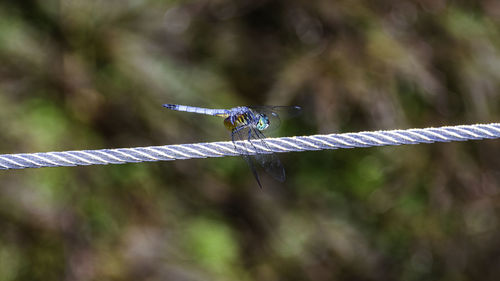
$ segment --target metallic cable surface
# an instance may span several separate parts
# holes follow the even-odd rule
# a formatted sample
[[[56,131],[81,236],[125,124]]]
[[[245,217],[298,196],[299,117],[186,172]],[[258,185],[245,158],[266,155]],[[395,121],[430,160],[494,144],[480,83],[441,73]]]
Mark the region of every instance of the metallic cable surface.
[[[329,149],[383,146],[426,143],[491,139],[500,138],[500,123],[492,123],[490,124],[483,124],[451,126],[432,128],[381,131],[320,135],[273,138],[266,138],[267,147],[261,147],[258,142],[253,145],[264,151],[279,153],[298,151],[309,151]],[[136,162],[177,160],[182,159],[235,156],[239,155],[232,141],[220,142],[185,144],[129,148],[69,151],[58,152],[36,153],[6,154],[0,155],[0,169],[16,169],[65,166],[120,164]],[[240,141],[235,144],[244,146],[244,142]],[[255,151],[249,151],[250,154],[255,154]]]

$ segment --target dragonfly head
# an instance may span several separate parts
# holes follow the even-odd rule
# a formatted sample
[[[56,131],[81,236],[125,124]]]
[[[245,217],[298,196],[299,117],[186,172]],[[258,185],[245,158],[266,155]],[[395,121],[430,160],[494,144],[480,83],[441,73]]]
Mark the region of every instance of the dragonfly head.
[[[259,119],[257,123],[256,128],[261,131],[267,129],[269,127],[270,121],[269,123],[269,118],[264,114],[260,114]]]

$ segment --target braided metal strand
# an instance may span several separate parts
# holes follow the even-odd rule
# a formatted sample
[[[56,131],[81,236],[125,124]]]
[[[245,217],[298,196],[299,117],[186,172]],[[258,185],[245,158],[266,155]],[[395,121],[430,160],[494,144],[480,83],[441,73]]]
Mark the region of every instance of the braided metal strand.
[[[451,126],[435,128],[382,131],[292,137],[272,138],[265,139],[269,147],[261,147],[259,142],[254,144],[257,148],[270,153],[275,152],[279,153],[295,151],[307,151],[331,149],[380,146],[472,140],[500,138],[500,123]],[[129,148],[73,151],[20,154],[6,154],[0,155],[0,169],[15,169],[64,166],[119,164],[135,162],[176,160],[181,159],[234,156],[240,155],[232,142],[212,142],[208,143],[185,144]],[[243,146],[245,142],[237,142],[236,146]],[[255,154],[255,151],[249,151],[250,154]]]

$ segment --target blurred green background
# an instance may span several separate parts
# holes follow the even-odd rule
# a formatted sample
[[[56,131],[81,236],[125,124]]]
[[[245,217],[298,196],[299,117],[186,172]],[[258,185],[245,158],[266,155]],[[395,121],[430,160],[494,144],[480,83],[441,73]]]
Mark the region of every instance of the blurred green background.
[[[500,1],[390,0],[381,1],[217,0],[183,1],[139,0],[26,0],[0,2],[0,154],[143,146],[226,140],[230,138],[220,119],[170,111],[160,106],[165,102],[226,109],[238,105],[301,105],[304,109],[302,116],[285,121],[275,136],[282,136],[496,122],[500,120]],[[500,275],[500,144],[499,140],[279,154],[287,170],[287,181],[282,184],[262,174],[264,189],[260,190],[245,162],[239,157],[118,165],[0,171],[0,280],[464,280],[497,280]]]

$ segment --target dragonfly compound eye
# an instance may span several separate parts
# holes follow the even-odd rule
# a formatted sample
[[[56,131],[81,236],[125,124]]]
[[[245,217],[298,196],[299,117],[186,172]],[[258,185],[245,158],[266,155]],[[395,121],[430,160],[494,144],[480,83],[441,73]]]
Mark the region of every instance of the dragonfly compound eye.
[[[269,120],[267,116],[263,114],[262,114],[259,119],[257,126],[256,126],[258,130],[264,130],[268,128],[269,124]]]

